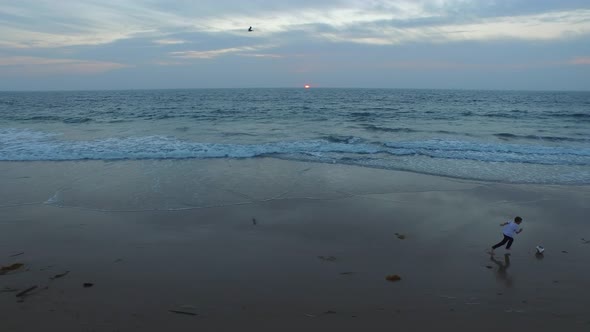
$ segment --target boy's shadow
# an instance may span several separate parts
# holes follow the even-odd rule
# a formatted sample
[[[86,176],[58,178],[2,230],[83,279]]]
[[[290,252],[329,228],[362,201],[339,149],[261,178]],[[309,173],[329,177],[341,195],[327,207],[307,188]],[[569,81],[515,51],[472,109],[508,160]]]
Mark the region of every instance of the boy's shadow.
[[[494,256],[490,256],[491,261],[493,261],[497,266],[498,264],[498,269],[496,272],[496,277],[499,282],[504,283],[507,288],[511,288],[513,283],[512,278],[507,272],[508,267],[509,269],[510,263],[510,254],[505,254],[504,257],[504,262],[497,260]]]

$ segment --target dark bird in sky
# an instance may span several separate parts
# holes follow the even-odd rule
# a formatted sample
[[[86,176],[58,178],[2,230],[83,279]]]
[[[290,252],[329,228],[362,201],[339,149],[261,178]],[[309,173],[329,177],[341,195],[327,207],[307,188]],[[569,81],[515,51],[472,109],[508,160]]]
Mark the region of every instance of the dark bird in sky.
[[[250,32],[254,31],[253,30],[251,26],[250,26],[248,30]]]

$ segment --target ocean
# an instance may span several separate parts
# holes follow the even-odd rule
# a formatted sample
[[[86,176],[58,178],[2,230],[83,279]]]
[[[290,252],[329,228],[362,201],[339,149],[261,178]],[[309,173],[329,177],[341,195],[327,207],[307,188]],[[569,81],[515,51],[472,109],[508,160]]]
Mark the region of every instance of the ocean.
[[[215,89],[50,92],[0,92],[0,161],[9,162],[119,160],[157,160],[223,158],[273,158],[399,170],[463,179],[518,183],[590,185],[590,92],[552,92],[384,89],[274,88],[270,89]]]

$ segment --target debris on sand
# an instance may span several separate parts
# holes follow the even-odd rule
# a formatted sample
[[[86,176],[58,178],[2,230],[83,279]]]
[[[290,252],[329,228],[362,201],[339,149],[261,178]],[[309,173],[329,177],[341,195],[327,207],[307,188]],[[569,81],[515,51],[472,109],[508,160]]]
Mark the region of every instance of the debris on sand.
[[[33,293],[31,292],[38,289],[38,286],[33,286],[15,295],[18,298],[17,302],[21,303],[25,301],[25,298],[29,296],[30,295],[36,294],[42,291],[50,289],[48,288],[50,287],[46,286]]]
[[[388,281],[394,282],[402,280],[401,279],[401,277],[399,275],[395,274],[394,275],[390,275],[386,276],[385,280],[386,279]]]
[[[489,265],[486,265],[487,270],[488,269],[492,269],[493,267]]]
[[[324,314],[336,314],[336,312],[331,310],[327,310],[329,311],[324,312]]]
[[[395,233],[395,234],[397,237],[397,238],[402,240],[406,238],[406,236],[404,235],[399,233]]]
[[[92,283],[84,283],[83,286],[84,288],[88,288],[94,286],[94,284]]]
[[[52,280],[53,280],[66,276],[68,274],[69,274],[70,271],[66,271],[66,272],[59,274],[56,275],[50,278]]]
[[[38,288],[39,287],[35,285],[35,286],[30,287],[27,289],[20,292],[16,294],[16,297],[22,297],[26,295],[28,293]]]
[[[334,256],[316,256],[320,259],[326,261],[333,262],[337,260],[338,259]]]
[[[25,254],[23,253],[25,252],[21,252],[17,253],[9,256],[11,257],[15,257],[21,255]]]
[[[351,275],[355,273],[351,271],[346,271],[348,272],[340,272],[340,275]]]
[[[561,252],[567,254],[568,252],[569,251],[564,250]]]
[[[14,264],[7,266],[2,266],[0,269],[0,275],[6,274],[7,273],[11,271],[17,270],[24,266],[24,264],[20,263],[14,263]]]
[[[252,218],[252,221],[253,225],[257,225],[257,222],[255,218]]]
[[[585,238],[581,238],[581,240],[583,243],[584,244],[589,244],[590,242],[590,240],[585,240]]]
[[[173,313],[186,315],[197,316],[198,314],[191,312],[185,311],[173,310],[169,310],[169,312]]]

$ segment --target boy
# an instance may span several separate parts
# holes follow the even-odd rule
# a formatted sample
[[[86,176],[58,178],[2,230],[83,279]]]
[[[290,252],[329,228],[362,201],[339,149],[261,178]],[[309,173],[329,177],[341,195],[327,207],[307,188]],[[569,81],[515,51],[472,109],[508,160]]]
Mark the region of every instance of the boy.
[[[499,225],[503,227],[503,233],[504,237],[502,241],[492,246],[491,254],[494,255],[494,249],[502,246],[507,242],[506,249],[510,250],[515,234],[519,234],[523,230],[519,226],[523,220],[520,216],[515,217],[513,222],[505,222]]]

